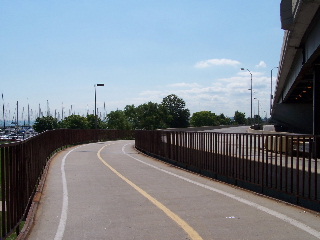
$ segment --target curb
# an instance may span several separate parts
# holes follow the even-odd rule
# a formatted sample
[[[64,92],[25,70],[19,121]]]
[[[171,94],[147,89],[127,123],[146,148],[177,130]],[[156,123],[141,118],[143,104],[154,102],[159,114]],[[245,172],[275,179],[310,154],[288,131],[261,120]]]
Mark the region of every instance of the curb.
[[[57,154],[58,153],[64,150],[64,149],[58,152],[57,152],[51,156],[46,165],[42,175],[38,186],[32,201],[31,207],[30,208],[24,225],[20,233],[17,237],[16,240],[26,240],[33,226],[34,226],[35,218],[37,212],[38,206],[39,206],[43,190],[46,179],[49,169],[52,160]]]

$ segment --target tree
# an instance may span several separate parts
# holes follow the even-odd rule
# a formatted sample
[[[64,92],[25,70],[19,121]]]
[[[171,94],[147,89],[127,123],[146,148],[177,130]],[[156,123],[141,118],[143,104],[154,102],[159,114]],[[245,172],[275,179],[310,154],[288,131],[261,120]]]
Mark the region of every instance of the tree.
[[[90,114],[86,116],[88,123],[89,130],[90,129],[95,129],[96,125],[95,120],[96,119],[94,115],[95,114]],[[105,122],[103,121],[97,116],[97,129],[103,129],[107,128],[107,126]]]
[[[235,123],[240,124],[246,124],[246,122],[245,113],[243,113],[236,111],[234,117],[234,119]]]
[[[130,126],[130,129],[137,129],[138,127],[137,116],[138,118],[137,113],[137,108],[133,105],[126,105],[124,109],[124,114],[128,121]]]
[[[45,131],[48,130],[52,130],[58,128],[58,123],[57,119],[51,116],[48,116],[44,117],[38,117],[35,122],[33,126],[33,127],[35,131],[40,133]]]
[[[218,117],[218,121],[220,122],[220,125],[230,125],[232,124],[232,120],[230,118],[226,117],[225,116],[225,115],[221,113]]]
[[[168,126],[168,127],[175,128],[183,128],[188,127],[189,123],[190,113],[189,109],[186,109],[184,100],[180,98],[174,94],[171,94],[164,98],[163,99],[161,105],[165,108],[166,114],[166,122]]]
[[[140,105],[136,108],[137,124],[137,129],[141,129],[150,130],[165,128],[167,127],[164,116],[165,116],[165,110],[163,106],[156,103],[149,102],[144,104]]]
[[[115,110],[117,111],[112,111],[108,114],[107,115],[107,128],[110,129],[126,130],[130,130],[131,129],[130,124],[124,113],[124,111],[120,110]]]
[[[219,122],[218,118],[215,114],[210,111],[202,111],[194,113],[193,114],[191,118],[190,121],[191,126],[197,127],[206,126],[215,126],[220,125]]]
[[[254,122],[255,124],[259,124],[262,123],[262,119],[260,115],[254,115]]]
[[[63,128],[74,129],[89,129],[89,123],[86,117],[83,117],[79,115],[70,115],[60,122],[60,126]]]

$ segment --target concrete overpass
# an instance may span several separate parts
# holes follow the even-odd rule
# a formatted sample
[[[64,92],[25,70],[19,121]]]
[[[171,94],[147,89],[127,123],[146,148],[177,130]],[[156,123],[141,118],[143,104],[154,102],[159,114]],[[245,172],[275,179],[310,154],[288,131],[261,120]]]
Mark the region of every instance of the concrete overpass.
[[[290,131],[320,135],[320,40],[320,0],[282,0],[280,5],[281,21],[282,29],[285,30],[277,80],[271,111],[271,116],[274,121],[285,128]]]

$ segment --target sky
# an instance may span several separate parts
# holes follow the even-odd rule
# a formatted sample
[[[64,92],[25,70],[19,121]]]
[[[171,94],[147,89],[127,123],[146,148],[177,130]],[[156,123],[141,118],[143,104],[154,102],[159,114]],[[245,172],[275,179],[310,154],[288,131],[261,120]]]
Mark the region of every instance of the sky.
[[[68,0],[2,0],[0,6],[0,93],[5,119],[13,119],[16,114],[16,106],[18,101],[18,119],[27,119],[28,105],[31,118],[38,116],[39,106],[44,115],[50,114],[59,118],[63,109],[65,117],[71,113],[82,115],[93,113],[96,93],[98,111],[101,116],[118,109],[123,110],[126,105],[138,105],[149,102],[161,103],[162,99],[170,94],[174,94],[183,99],[191,113],[202,111],[207,111],[232,117],[236,111],[245,113],[250,118],[251,100],[250,92],[251,72],[253,88],[253,114],[257,114],[259,100],[259,112],[262,117],[269,116],[271,87],[271,69],[273,69],[273,90],[275,85],[284,32],[281,28],[280,19],[280,1],[272,0],[163,0],[159,1],[149,0]],[[104,87],[94,85],[103,83]],[[4,119],[1,111],[0,119]]]

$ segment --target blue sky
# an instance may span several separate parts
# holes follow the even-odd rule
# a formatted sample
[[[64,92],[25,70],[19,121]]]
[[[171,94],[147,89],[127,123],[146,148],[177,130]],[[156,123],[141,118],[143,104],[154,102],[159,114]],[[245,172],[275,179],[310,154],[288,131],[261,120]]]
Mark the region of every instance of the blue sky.
[[[44,115],[47,111],[47,102],[52,114],[56,111],[61,113],[61,108],[68,115],[72,104],[72,112],[82,115],[94,111],[94,84],[105,83],[105,87],[97,87],[97,107],[103,114],[133,104],[137,106],[150,101],[160,103],[166,95],[175,94],[185,100],[186,106],[192,113],[205,110],[218,114],[223,113],[228,116],[233,116],[236,110],[250,115],[250,73],[239,69],[243,67],[252,73],[254,98],[259,99],[261,116],[269,113],[270,95],[270,71],[279,64],[283,34],[280,25],[279,1],[271,0],[225,0],[221,1],[201,0],[170,1],[122,0],[117,1],[101,0],[79,0],[75,1],[49,0],[44,1],[36,0],[3,0],[0,7],[0,91],[3,95],[2,103],[5,107],[6,119],[12,119],[15,112],[16,102],[19,101],[19,118],[26,117],[28,103],[33,117],[38,113],[39,103]],[[273,69],[273,80],[276,81],[277,69]],[[258,108],[256,99],[253,106],[255,114]]]

